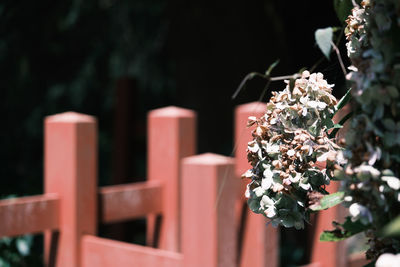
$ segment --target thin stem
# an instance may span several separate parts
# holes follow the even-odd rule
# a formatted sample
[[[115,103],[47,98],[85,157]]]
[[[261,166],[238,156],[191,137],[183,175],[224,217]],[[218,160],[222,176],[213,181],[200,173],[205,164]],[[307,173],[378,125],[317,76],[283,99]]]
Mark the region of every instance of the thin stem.
[[[273,81],[277,81],[289,79],[295,79],[301,76],[302,75],[295,73],[297,74],[283,76],[271,77],[270,80]]]
[[[331,44],[336,53],[337,57],[341,67],[342,71],[345,77],[347,74],[347,73],[341,57],[340,52],[337,46],[331,41]]]
[[[268,89],[271,82],[271,79],[269,79],[266,84],[262,92],[258,101],[261,102],[262,102],[263,99]]]
[[[248,74],[247,74],[240,84],[237,89],[232,96],[232,99],[235,99],[240,92],[244,87],[247,81],[250,80],[256,76],[263,78],[270,82],[273,81],[278,81],[288,79],[295,79],[301,76],[298,74],[296,74],[284,76],[270,77],[269,75],[265,75],[257,72],[253,72]],[[266,88],[265,90],[264,88],[262,98],[265,93]]]

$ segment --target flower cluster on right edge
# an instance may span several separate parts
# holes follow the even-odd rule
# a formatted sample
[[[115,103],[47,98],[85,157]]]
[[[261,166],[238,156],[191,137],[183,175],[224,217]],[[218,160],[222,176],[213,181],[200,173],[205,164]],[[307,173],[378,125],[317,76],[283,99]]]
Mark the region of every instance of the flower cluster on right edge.
[[[242,176],[251,179],[246,194],[251,211],[265,215],[276,226],[303,228],[311,212],[330,208],[342,202],[348,207],[349,214],[343,222],[332,222],[334,229],[330,231],[324,231],[320,236],[320,241],[340,241],[363,232],[367,238],[366,258],[378,266],[399,266],[400,262],[400,83],[400,0],[365,0],[360,3],[352,0],[354,7],[347,19],[345,33],[347,41],[346,46],[351,65],[346,78],[350,89],[338,103],[331,93],[333,86],[328,84],[321,73],[303,72],[300,79],[287,81],[287,86],[283,91],[275,92],[268,103],[265,115],[260,118],[249,117],[249,125],[256,125],[253,134],[253,139],[248,145],[247,156],[252,168]],[[333,28],[316,30],[316,40],[323,54],[329,59],[328,43],[338,51],[332,40]],[[350,103],[351,111],[337,124],[333,124],[332,116],[347,103]],[[332,179],[341,180],[341,188],[339,192],[328,194],[324,188]],[[336,131],[348,121],[345,139],[340,140],[341,147],[334,143]],[[346,71],[342,63],[344,74]]]
[[[369,248],[366,253],[368,259],[375,260],[383,253],[400,253],[400,239],[384,233],[384,229],[386,225],[400,215],[400,85],[400,2],[396,0],[372,0],[362,2],[360,6],[355,6],[347,20],[346,34],[348,54],[352,64],[347,78],[350,83],[353,98],[352,109],[354,114],[346,138],[346,145],[342,155],[347,161],[342,170],[336,172],[336,176],[343,181],[343,189],[346,194],[345,203],[349,208],[352,223],[360,223],[366,234]]]
[[[321,73],[311,73],[304,71],[299,79],[294,80],[294,84],[286,80],[287,86],[283,91],[273,92],[267,107],[265,115],[260,118],[249,117],[249,126],[256,125],[252,134],[254,139],[248,143],[247,156],[252,168],[242,176],[251,180],[247,187],[246,195],[250,207],[253,212],[262,214],[269,218],[274,226],[281,225],[298,229],[304,228],[304,222],[309,220],[310,206],[317,204],[322,196],[326,193],[325,186],[329,184],[336,164],[336,155],[340,147],[330,140],[327,133],[329,129],[333,127],[332,117],[336,111],[335,106],[337,102],[336,98],[331,94],[333,85],[328,84]]]

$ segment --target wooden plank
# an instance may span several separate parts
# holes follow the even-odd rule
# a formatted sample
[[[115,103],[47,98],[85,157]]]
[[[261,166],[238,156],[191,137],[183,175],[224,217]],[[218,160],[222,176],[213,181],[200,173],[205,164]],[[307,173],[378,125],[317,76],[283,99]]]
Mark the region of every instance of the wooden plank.
[[[239,267],[275,267],[279,265],[279,228],[273,228],[271,224],[266,227],[267,219],[263,216],[252,212],[247,208],[247,215],[244,223],[243,236],[241,237],[242,243],[238,245],[241,249],[239,257]],[[254,102],[242,105],[236,107],[235,116],[235,145],[236,149],[235,154],[235,173],[238,178],[248,169],[252,166],[248,163],[246,150],[248,142],[252,140],[251,133],[253,129],[247,127],[248,116],[255,116],[258,118],[265,114],[266,107],[266,103],[258,102]],[[246,185],[250,181],[246,179],[242,179],[238,192],[236,207],[236,218],[235,220],[238,225],[242,220],[241,208],[245,200],[244,195]]]
[[[57,193],[60,199],[60,234],[57,239],[51,232],[45,232],[45,265],[48,266],[53,257],[51,248],[56,246],[55,267],[80,267],[80,239],[85,234],[95,234],[97,230],[97,203],[98,199],[97,176],[97,122],[95,117],[73,112],[67,112],[46,117],[45,122],[44,159],[45,193]]]
[[[180,244],[180,205],[181,205],[179,188],[181,183],[180,178],[180,162],[182,158],[195,154],[196,146],[196,113],[191,110],[171,106],[164,108],[158,109],[151,111],[148,115],[147,138],[148,142],[147,175],[148,180],[162,182],[164,186],[162,205],[163,213],[162,222],[160,226],[159,233],[156,234],[156,218],[153,213],[147,217],[147,241],[149,245],[177,252],[181,251]],[[159,244],[155,244],[158,242],[157,237],[159,238]]]
[[[208,153],[206,154],[184,158],[182,162],[182,251],[184,255],[184,265],[190,267],[227,267],[236,266],[236,260],[237,248],[236,243],[237,239],[236,230],[234,222],[235,216],[234,209],[236,197],[237,183],[238,182],[234,174],[234,162],[233,158]]]
[[[183,255],[179,253],[168,251],[121,242],[87,235],[83,237],[81,246],[82,250],[82,267],[110,267],[114,266],[123,267],[182,267]]]
[[[0,201],[0,236],[13,236],[31,233],[38,233],[49,229],[53,230],[58,229],[59,225],[58,208],[59,200],[56,194],[47,194],[43,195],[26,197],[7,199]]]
[[[312,243],[312,248],[311,263],[319,263],[325,267],[342,267],[346,266],[346,252],[345,241],[335,242],[323,242],[319,240],[319,237],[322,232],[326,230],[333,230],[332,221],[343,221],[341,217],[341,211],[339,205],[319,212],[316,215],[316,221],[313,227],[314,233]],[[328,192],[337,192],[340,186],[339,182],[335,181],[331,181],[330,185],[326,187]]]
[[[141,182],[129,184],[110,186],[102,187],[100,190],[100,209],[101,219],[103,223],[116,222],[139,217],[142,217],[150,213],[161,213],[162,207],[162,186],[160,182],[156,181],[149,181],[145,182]]]
[[[333,230],[332,222],[335,221],[343,222],[346,214],[343,207],[339,205],[319,212],[318,211],[316,223],[314,225],[314,232],[312,246],[311,262],[319,263],[325,267],[343,267],[347,266],[346,257],[346,241],[336,242],[323,242],[319,241],[319,237],[322,232],[326,230]],[[350,107],[348,104],[334,116],[333,121],[337,123],[348,113],[350,112]],[[329,192],[333,193],[338,191],[340,187],[340,183],[336,181],[331,181],[330,185],[325,189]],[[344,138],[349,121],[348,121],[344,128],[340,129],[338,133],[338,138]],[[324,162],[322,166],[326,166]]]
[[[311,263],[304,265],[298,267],[322,267],[320,263]]]

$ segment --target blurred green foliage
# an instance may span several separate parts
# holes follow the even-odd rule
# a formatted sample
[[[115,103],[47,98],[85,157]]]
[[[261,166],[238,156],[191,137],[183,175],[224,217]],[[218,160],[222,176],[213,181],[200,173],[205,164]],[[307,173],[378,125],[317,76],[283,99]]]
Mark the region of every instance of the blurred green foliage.
[[[109,155],[111,138],[110,129],[112,125],[113,90],[116,78],[127,76],[136,78],[140,89],[155,92],[168,89],[168,64],[163,64],[161,54],[168,23],[162,20],[166,2],[158,0],[115,1],[111,0],[33,1],[9,1],[0,2],[0,84],[2,93],[0,109],[3,118],[0,145],[2,151],[0,160],[2,165],[1,169],[0,196],[16,193],[22,195],[40,193],[42,189],[42,174],[41,170],[43,138],[42,124],[44,116],[69,110],[96,115],[99,119],[100,173],[102,181],[106,180],[110,173],[109,158],[103,158]]]
[[[34,236],[30,235],[25,235],[15,238],[11,238],[5,237],[0,239],[0,267],[11,267],[20,266],[24,267],[33,266],[40,266],[41,258],[36,254],[31,252],[34,239]]]
[[[116,80],[122,77],[130,77],[136,80],[138,90],[156,94],[172,88],[167,74],[169,65],[165,63],[162,54],[168,24],[164,18],[165,1],[159,0],[114,1],[110,0],[74,0],[52,1],[47,0],[38,2],[26,1],[0,1],[0,87],[3,95],[0,99],[0,111],[3,117],[0,144],[2,151],[0,158],[0,198],[19,195],[29,195],[42,193],[43,184],[43,120],[45,116],[70,110],[95,115],[99,120],[99,172],[100,184],[109,183],[111,176],[111,159],[114,95]],[[41,248],[42,237],[34,237],[28,235],[15,238],[0,238],[0,267],[15,266],[41,266],[42,253]]]

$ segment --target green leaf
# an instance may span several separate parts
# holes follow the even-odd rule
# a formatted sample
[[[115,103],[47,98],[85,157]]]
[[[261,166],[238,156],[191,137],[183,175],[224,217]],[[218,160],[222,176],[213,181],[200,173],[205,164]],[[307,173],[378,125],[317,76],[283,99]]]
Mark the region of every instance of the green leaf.
[[[322,121],[322,125],[326,126],[328,130],[333,128],[335,124],[334,123],[331,118],[328,117],[328,118],[323,119]]]
[[[341,226],[348,232],[352,234],[350,235],[354,235],[363,231],[369,228],[370,227],[369,225],[365,225],[359,220],[353,222],[350,216],[349,216],[345,218],[347,219],[346,220]]]
[[[335,242],[343,240],[349,237],[349,236],[342,235],[340,232],[340,230],[336,230],[332,231],[324,231],[320,236],[320,241],[327,242]]]
[[[265,74],[268,76],[269,76],[274,68],[279,64],[280,60],[281,59],[278,59],[270,65],[267,70]]]
[[[345,23],[345,21],[350,14],[351,14],[351,10],[353,7],[352,0],[334,0],[334,8],[336,12],[337,16],[341,23]]]
[[[367,229],[370,228],[370,225],[365,225],[363,224],[358,220],[354,222],[352,221],[350,216],[348,216],[343,224],[337,226],[335,230],[329,231],[324,231],[320,236],[320,241],[340,241],[346,239]]]
[[[396,87],[394,86],[387,86],[386,89],[387,90],[389,95],[391,96],[389,97],[396,98],[399,96],[399,93]]]
[[[334,124],[327,130],[334,129],[339,129],[343,128],[343,125],[339,124]]]
[[[320,203],[321,204],[317,205],[311,207],[310,206],[311,210],[316,211],[327,209],[343,202],[344,196],[344,192],[338,192],[328,195],[325,196],[321,198]]]
[[[353,113],[354,112],[351,112],[349,113],[342,118],[338,124],[335,124],[335,126],[332,131],[329,135],[329,138],[334,138],[336,135],[339,129],[343,128],[343,126],[348,119],[352,117]],[[337,126],[339,127],[336,127]]]
[[[400,216],[397,216],[397,217],[384,227],[383,232],[384,235],[387,236],[399,236],[400,234]]]
[[[335,108],[336,110],[335,114],[341,109],[350,101],[351,97],[351,92],[352,88],[350,88],[346,93],[339,101]]]
[[[390,118],[386,118],[385,120],[384,118],[382,122],[386,129],[390,131],[395,131],[397,127],[396,128],[396,123],[391,119]]]
[[[333,31],[332,27],[327,27],[329,28],[320,29],[316,30],[315,35],[315,39],[318,46],[322,52],[329,61],[330,58],[330,54],[332,46],[331,44],[332,42],[333,35]]]
[[[253,211],[255,213],[260,213],[260,199],[256,198],[249,198],[247,202],[248,202],[248,205],[251,211]]]
[[[339,124],[334,124],[334,126],[330,129],[339,129],[343,128],[343,125]]]

